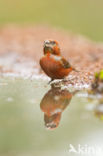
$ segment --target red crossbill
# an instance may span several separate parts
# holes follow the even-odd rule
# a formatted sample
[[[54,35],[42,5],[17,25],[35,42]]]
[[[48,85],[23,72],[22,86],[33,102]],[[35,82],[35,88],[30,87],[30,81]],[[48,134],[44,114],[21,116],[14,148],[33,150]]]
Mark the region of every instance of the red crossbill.
[[[60,49],[58,44],[57,41],[50,40],[46,40],[44,43],[44,47],[43,52],[44,50],[44,55],[40,60],[40,65],[43,70],[51,79],[51,80],[58,79],[62,79],[66,77],[72,70],[75,70],[65,58],[61,56]]]

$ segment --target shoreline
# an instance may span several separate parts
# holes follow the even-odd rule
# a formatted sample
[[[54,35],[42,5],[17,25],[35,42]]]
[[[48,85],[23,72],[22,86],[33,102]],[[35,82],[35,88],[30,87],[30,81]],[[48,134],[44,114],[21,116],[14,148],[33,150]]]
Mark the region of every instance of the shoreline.
[[[73,71],[68,77],[67,76],[68,80],[67,87],[68,85],[77,86],[84,86],[89,87],[94,77],[94,73],[97,72],[103,68],[103,45],[98,43],[98,44],[86,39],[83,37],[79,35],[74,35],[61,31],[56,29],[43,26],[26,27],[8,26],[3,28],[0,28],[0,72],[1,76],[7,77],[21,77],[25,79],[31,77],[32,77],[32,79],[38,78],[42,79],[49,80],[49,79],[43,72],[40,68],[39,63],[40,58],[43,54],[43,43],[45,39],[49,39],[51,38],[58,41],[59,43],[62,55],[68,60],[69,60],[70,64],[74,66],[74,67],[81,72],[77,73]]]

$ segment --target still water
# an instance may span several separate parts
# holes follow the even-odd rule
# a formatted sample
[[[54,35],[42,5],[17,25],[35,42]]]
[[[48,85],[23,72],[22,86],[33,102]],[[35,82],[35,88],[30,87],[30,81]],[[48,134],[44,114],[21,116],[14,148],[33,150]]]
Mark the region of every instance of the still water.
[[[61,88],[53,86],[48,85],[46,81],[38,80],[32,80],[34,81],[20,79],[16,78],[1,78],[0,81],[0,156],[58,156],[56,155],[62,156],[66,156],[79,155],[78,153],[70,152],[70,144],[77,150],[80,145],[88,150],[87,146],[88,147],[98,148],[99,147],[103,148],[103,106],[101,101],[95,98],[93,99],[88,98],[86,91],[76,91],[70,88],[66,89],[65,87],[61,89]],[[101,156],[103,153],[101,154],[94,152],[94,156],[99,155]],[[86,151],[80,155],[88,155]]]

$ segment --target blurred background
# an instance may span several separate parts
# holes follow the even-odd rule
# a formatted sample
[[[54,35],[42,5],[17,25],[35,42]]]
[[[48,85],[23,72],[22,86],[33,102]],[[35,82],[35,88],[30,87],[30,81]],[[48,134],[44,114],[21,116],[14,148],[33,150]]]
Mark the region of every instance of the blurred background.
[[[76,63],[81,65],[81,70],[84,66],[84,74],[86,68],[92,64],[93,70],[94,73],[94,63],[98,69],[99,66],[95,62],[95,58],[103,58],[103,50],[100,48],[89,43],[82,38],[69,36],[67,32],[72,32],[75,34],[80,34],[89,38],[94,41],[103,42],[103,0],[0,0],[0,28],[4,28],[4,29],[0,29],[0,75],[1,73],[0,82],[0,156],[47,156],[73,156],[69,152],[69,145],[72,144],[76,147],[80,144],[94,146],[96,142],[97,147],[103,146],[103,142],[101,138],[103,138],[103,122],[101,122],[99,118],[103,118],[103,105],[102,108],[102,112],[95,109],[97,105],[102,105],[96,100],[89,101],[88,98],[80,97],[76,95],[72,96],[71,102],[68,105],[67,109],[63,112],[60,124],[54,131],[47,130],[44,125],[44,115],[43,110],[40,109],[40,104],[45,95],[51,88],[47,83],[48,79],[39,77],[40,72],[36,62],[33,62],[39,59],[42,54],[42,42],[46,36],[57,38],[62,42],[61,46],[65,50],[62,52],[67,52],[67,56],[69,57],[69,51],[71,51],[71,61],[74,60],[74,67]],[[66,31],[67,35],[51,29],[49,32],[48,26],[62,30],[62,29]],[[5,29],[5,25],[10,25],[14,24],[14,27],[8,28]],[[31,82],[32,74],[37,75]],[[19,25],[21,27],[16,29],[15,30],[15,25]],[[2,73],[5,74],[7,73],[6,77],[2,77]],[[28,27],[37,25],[34,29]],[[83,58],[80,55],[83,56],[82,51],[86,54]],[[83,81],[81,74],[80,76],[81,82]],[[86,60],[81,62],[81,58]],[[31,56],[30,58],[26,59],[27,56]],[[81,92],[80,95],[86,95]],[[42,25],[45,28],[41,29]],[[40,25],[40,29],[37,27]],[[87,62],[89,57],[89,63]],[[27,26],[27,28],[23,27]]]
[[[65,29],[73,32],[82,34],[94,40],[99,41],[103,41],[103,0],[0,0],[0,25],[10,24],[10,23],[26,25],[24,24],[44,24]]]

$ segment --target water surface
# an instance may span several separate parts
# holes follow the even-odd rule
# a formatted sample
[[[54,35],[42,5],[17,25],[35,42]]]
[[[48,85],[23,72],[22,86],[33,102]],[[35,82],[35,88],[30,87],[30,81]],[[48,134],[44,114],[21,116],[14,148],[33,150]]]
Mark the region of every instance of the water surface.
[[[48,85],[46,81],[38,80],[26,80],[15,78],[1,78],[0,81],[0,155],[13,156],[25,155],[30,156],[39,156],[43,155],[48,156],[56,155],[65,156],[74,155],[74,153],[69,153],[69,149],[70,143],[77,148],[78,144],[92,146],[102,146],[103,144],[102,137],[103,139],[103,129],[102,112],[101,108],[97,111],[97,107],[100,105],[97,99],[91,100],[86,97],[81,95],[85,95],[85,91],[75,93],[71,92],[71,88],[65,89],[55,91],[50,85]],[[45,122],[51,123],[50,122],[58,123],[55,127],[50,128],[50,123],[49,125],[49,129]],[[56,116],[58,120],[55,120],[55,116],[51,117],[53,115],[58,112],[61,113],[60,118]],[[44,117],[46,113],[47,117],[44,122]],[[101,113],[97,112],[101,110]],[[57,99],[57,103],[55,102]]]

